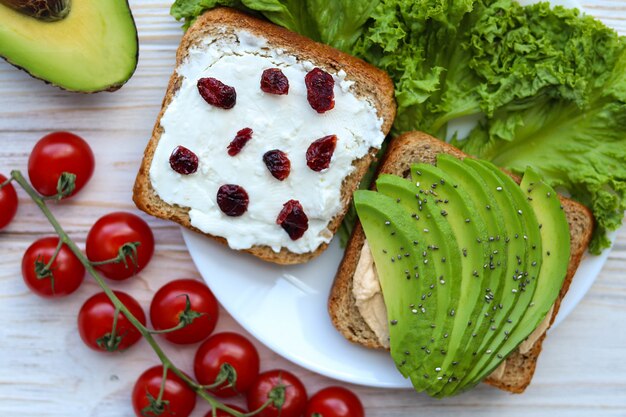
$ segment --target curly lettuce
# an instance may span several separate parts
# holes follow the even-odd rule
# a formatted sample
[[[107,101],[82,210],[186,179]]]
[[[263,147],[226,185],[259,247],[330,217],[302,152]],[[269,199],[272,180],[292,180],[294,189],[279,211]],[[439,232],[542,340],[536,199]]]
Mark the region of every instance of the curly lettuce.
[[[596,254],[610,245],[606,232],[621,226],[626,206],[626,110],[624,99],[626,88],[625,40],[600,22],[575,10],[542,3],[524,7],[511,0],[420,0],[382,0],[374,12],[368,29],[355,46],[353,52],[387,71],[395,81],[398,113],[394,126],[395,133],[411,130],[422,130],[444,139],[450,135],[449,122],[465,117],[481,118],[481,123],[463,140],[453,138],[453,143],[467,153],[486,159],[520,174],[530,165],[540,171],[552,186],[567,190],[574,199],[590,207],[597,223],[589,250]]]
[[[233,7],[242,10],[259,14],[263,16],[274,23],[315,40],[329,44],[341,50],[348,51],[361,35],[365,24],[380,0],[232,0],[175,0],[171,8],[171,14],[178,20],[184,20],[185,29],[201,14],[206,10],[221,6]]]
[[[547,91],[524,105],[511,108],[504,107],[495,111],[493,117],[482,122],[472,131],[467,139],[453,143],[468,153],[488,159],[517,173],[521,173],[529,165],[536,167],[547,181],[555,187],[567,190],[572,198],[589,207],[594,214],[596,226],[590,247],[591,253],[598,253],[611,244],[606,233],[621,226],[626,204],[626,81],[622,70],[626,67],[626,51],[623,47],[615,49],[621,53],[617,56],[606,54],[603,59],[614,68],[594,74],[596,78],[587,83],[580,101],[564,98],[562,94],[552,94]]]

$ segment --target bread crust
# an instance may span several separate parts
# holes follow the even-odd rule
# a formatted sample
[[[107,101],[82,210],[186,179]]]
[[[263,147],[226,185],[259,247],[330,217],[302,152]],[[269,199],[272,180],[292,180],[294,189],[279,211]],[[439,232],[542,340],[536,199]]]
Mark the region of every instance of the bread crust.
[[[337,273],[329,296],[328,309],[334,326],[349,340],[369,348],[383,349],[375,334],[363,319],[360,314],[352,294],[353,276],[359,260],[365,237],[361,224],[357,221],[352,235]],[[408,132],[394,139],[390,144],[387,152],[379,168],[378,174],[392,174],[406,177],[410,176],[410,166],[414,163],[424,163],[435,164],[437,154],[446,153],[461,159],[469,156],[458,149],[446,143],[421,132]],[[586,207],[572,200],[560,196],[570,229],[571,253],[565,280],[555,304],[550,324],[553,323],[562,301],[591,239],[594,223],[592,214]],[[522,393],[531,381],[546,333],[545,332],[527,353],[521,354],[517,349],[507,358],[504,375],[501,379],[487,378],[484,382],[503,390],[515,393]],[[521,178],[503,170],[519,183]]]
[[[356,95],[366,99],[376,108],[378,115],[383,121],[382,132],[387,135],[395,118],[396,108],[392,81],[386,73],[356,58],[323,44],[318,43],[268,22],[230,8],[223,7],[213,9],[200,16],[184,35],[176,54],[176,69],[183,63],[190,48],[200,44],[205,38],[228,35],[240,30],[244,30],[266,39],[269,46],[280,49],[303,60],[309,61],[326,70],[336,72],[343,69],[347,74],[347,79],[355,82],[354,86]],[[150,181],[149,172],[153,157],[163,130],[160,121],[182,84],[182,78],[174,71],[170,79],[163,102],[134,185],[133,200],[138,208],[153,216],[174,221],[187,228],[203,234],[227,246],[227,239],[204,233],[191,224],[187,208],[168,204],[159,198]],[[377,150],[372,147],[367,155],[353,162],[355,170],[345,178],[342,184],[341,197],[342,210],[329,222],[328,229],[334,234],[339,227],[348,208],[353,194],[374,158]],[[322,244],[313,252],[296,254],[283,247],[278,253],[268,246],[255,246],[249,249],[242,250],[266,261],[281,264],[295,264],[307,262],[320,254],[327,248],[328,244]]]

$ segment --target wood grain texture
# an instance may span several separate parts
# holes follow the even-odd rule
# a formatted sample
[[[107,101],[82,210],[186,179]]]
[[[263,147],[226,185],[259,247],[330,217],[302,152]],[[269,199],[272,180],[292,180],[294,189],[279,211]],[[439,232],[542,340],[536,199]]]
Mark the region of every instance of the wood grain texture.
[[[98,156],[95,177],[74,201],[54,206],[54,211],[71,235],[82,245],[91,224],[103,214],[116,210],[136,211],[131,200],[131,187],[146,142],[150,135],[174,61],[175,51],[182,34],[177,23],[168,15],[169,1],[136,0],[130,2],[139,29],[140,59],[136,74],[126,86],[114,94],[76,95],[43,84],[0,61],[0,173],[14,168],[25,169],[29,150],[43,134],[53,130],[72,130],[86,138]],[[18,216],[9,228],[0,233],[0,315],[5,320],[0,329],[0,415],[15,417],[133,417],[129,392],[137,376],[146,368],[157,363],[157,359],[144,341],[123,355],[102,356],[84,347],[76,331],[76,314],[83,301],[98,289],[89,279],[76,295],[60,301],[42,300],[31,294],[21,280],[19,267],[23,252],[34,239],[51,233],[49,225],[22,191],[18,191],[21,200]],[[622,231],[606,265],[591,291],[567,320],[547,338],[534,380],[525,394],[515,397],[484,385],[456,399],[433,400],[406,390],[393,391],[352,386],[364,402],[369,417],[448,416],[626,416],[626,231]],[[113,287],[133,294],[146,309],[154,291],[170,279],[199,276],[185,248],[178,226],[144,216],[154,230],[157,240],[157,255],[139,277]],[[626,35],[626,0],[588,0],[583,4],[588,12],[597,17]],[[286,367],[302,377],[310,393],[336,382],[297,367],[258,344],[264,369]],[[191,372],[195,346],[176,349],[164,342],[167,349],[184,370]],[[218,328],[244,332],[223,310]],[[193,417],[203,416],[208,406],[199,402]]]

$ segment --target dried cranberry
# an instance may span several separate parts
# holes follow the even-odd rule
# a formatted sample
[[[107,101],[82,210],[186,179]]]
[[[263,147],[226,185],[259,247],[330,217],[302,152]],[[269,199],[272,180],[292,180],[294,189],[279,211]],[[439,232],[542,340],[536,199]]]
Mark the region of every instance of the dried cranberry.
[[[276,68],[271,68],[263,71],[260,86],[261,90],[267,93],[279,95],[284,95],[288,94],[289,88],[289,82],[287,78],[280,69]]]
[[[305,82],[307,89],[307,99],[312,108],[319,113],[323,113],[334,108],[334,94],[333,90],[334,86],[334,79],[330,74],[318,68],[315,68],[305,75]]]
[[[314,171],[319,172],[329,167],[331,159],[336,147],[337,137],[336,135],[329,135],[316,140],[308,147],[306,154],[307,165]]]
[[[291,167],[290,161],[285,153],[279,150],[275,149],[267,152],[263,155],[263,160],[268,169],[273,176],[277,179],[281,181],[285,179],[289,176]]]
[[[234,87],[229,86],[214,78],[209,77],[199,79],[197,83],[197,87],[200,94],[206,102],[214,106],[225,109],[230,109],[236,105],[236,92]]]
[[[178,173],[183,175],[187,175],[192,174],[196,172],[198,167],[198,158],[196,154],[190,150],[182,146],[177,146],[172,153],[169,160],[171,168]]]
[[[253,131],[249,128],[244,128],[237,132],[235,137],[227,147],[229,156],[234,156],[238,154],[249,140],[252,138]]]
[[[308,228],[308,218],[304,212],[303,208],[299,201],[295,200],[290,200],[283,205],[283,208],[279,214],[276,221],[288,234],[292,240],[296,240],[302,237]]]
[[[217,193],[217,203],[221,210],[228,216],[235,217],[243,215],[247,210],[249,199],[248,195],[244,188],[238,185],[227,184],[220,187]]]

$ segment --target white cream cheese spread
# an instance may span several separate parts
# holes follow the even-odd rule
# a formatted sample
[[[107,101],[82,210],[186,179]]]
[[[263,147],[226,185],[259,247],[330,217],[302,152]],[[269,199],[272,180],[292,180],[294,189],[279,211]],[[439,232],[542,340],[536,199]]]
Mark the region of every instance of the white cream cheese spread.
[[[307,253],[330,241],[333,235],[327,228],[330,220],[342,210],[341,191],[343,181],[354,169],[352,162],[365,156],[372,147],[378,148],[384,139],[382,120],[371,103],[353,94],[353,83],[343,70],[333,74],[335,107],[324,114],[318,114],[308,103],[305,76],[315,65],[269,46],[264,38],[241,31],[218,39],[207,39],[200,45],[190,49],[187,57],[176,71],[182,78],[182,84],[161,118],[162,133],[150,169],[150,180],[155,191],[164,202],[189,208],[190,223],[203,232],[225,238],[232,249],[246,249],[255,246],[269,246],[278,253],[283,247],[295,253]],[[209,105],[198,93],[197,80],[204,77],[213,77],[236,89],[237,97],[236,105],[229,111]],[[299,201],[308,217],[308,229],[300,239],[292,240],[276,221],[284,203],[292,199]],[[224,184],[237,184],[245,189],[249,197],[248,209],[241,217],[230,217],[221,212],[216,202],[217,189]],[[306,164],[306,150],[312,142],[327,135],[337,135],[337,144],[329,168],[319,172],[312,171]],[[168,163],[171,153],[179,145],[188,148],[199,157],[199,167],[195,174],[184,176],[173,171]],[[280,68],[289,81],[289,95],[273,95],[260,90],[261,73],[267,68]],[[263,162],[263,155],[274,148],[286,152],[291,162],[291,173],[283,182],[275,179]],[[237,156],[229,156],[226,148],[242,128],[252,128],[252,138]]]

